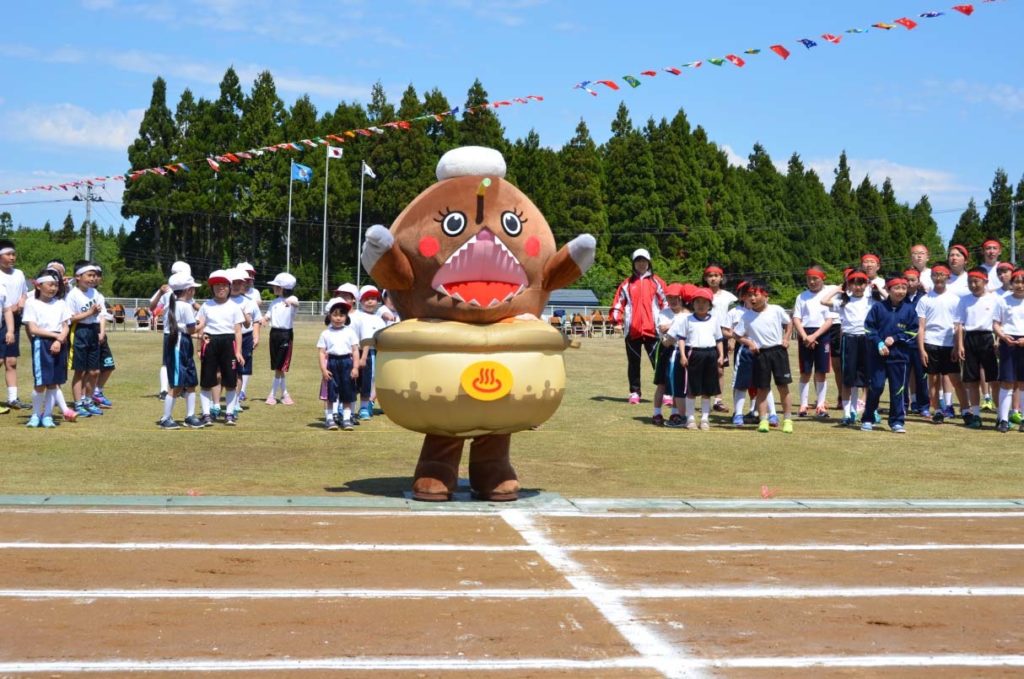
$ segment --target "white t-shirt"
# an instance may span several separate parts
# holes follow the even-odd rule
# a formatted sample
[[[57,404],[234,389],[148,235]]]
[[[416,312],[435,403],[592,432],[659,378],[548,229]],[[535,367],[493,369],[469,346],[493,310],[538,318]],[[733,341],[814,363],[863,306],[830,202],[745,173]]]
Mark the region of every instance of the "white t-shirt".
[[[931,267],[927,267],[920,271],[919,272],[919,281],[922,288],[925,292],[929,292],[933,289],[933,284],[931,276]]]
[[[925,320],[925,343],[932,346],[952,347],[954,343],[954,322],[956,310],[960,297],[948,290],[939,295],[933,290],[920,299],[917,304],[918,317]]]
[[[866,292],[860,297],[850,297],[849,301],[844,305],[841,297],[837,297],[831,302],[832,309],[840,320],[843,334],[845,335],[858,336],[866,334],[865,323],[867,315],[874,303],[874,299]]]
[[[231,297],[231,300],[237,304],[242,310],[244,314],[248,314],[251,320],[250,326],[246,327],[243,323],[242,331],[243,335],[252,333],[254,328],[255,323],[259,321],[260,313],[259,306],[243,293],[243,294]]]
[[[70,322],[71,314],[69,307],[61,300],[53,297],[48,303],[31,296],[26,302],[22,318],[23,324],[33,323],[40,329],[52,332],[59,332]]]
[[[979,297],[972,294],[960,298],[955,314],[955,322],[963,326],[964,332],[985,331],[992,331],[992,324],[1000,297],[992,293],[987,292]]]
[[[984,269],[985,269],[988,274],[988,282],[986,286],[986,290],[992,292],[997,291],[1002,288],[1002,283],[999,279],[998,274],[998,262],[994,265],[990,266],[983,262],[979,266]]]
[[[175,319],[179,332],[184,332],[187,327],[197,325],[196,315],[191,303],[180,300],[175,300],[174,307]],[[168,305],[164,311],[164,316],[165,320],[164,324],[163,333],[166,335],[170,334],[170,327],[167,321],[168,315],[171,311],[171,306]]]
[[[958,275],[951,273],[947,279],[946,290],[948,292],[952,292],[958,296],[963,296],[971,294],[968,285],[968,275],[966,271]]]
[[[6,289],[6,306],[15,306],[20,301],[21,295],[28,295],[28,287],[24,273],[18,269],[13,269],[10,274],[0,270],[0,284]]]
[[[277,297],[270,304],[266,316],[269,320],[271,328],[284,329],[293,329],[295,316],[296,316],[298,299],[294,295],[287,298]]]
[[[785,310],[779,305],[767,304],[761,312],[757,312],[751,309],[744,309],[741,319],[742,330],[736,330],[745,337],[753,340],[759,349],[782,345],[784,334],[784,326],[789,325],[791,319]]]
[[[798,295],[794,306],[793,317],[801,320],[804,328],[815,329],[820,328],[828,318],[836,319],[837,315],[827,307],[821,304],[821,300],[824,296],[833,292],[838,286],[832,285],[823,287],[816,294],[806,289]]]
[[[728,312],[730,308],[738,299],[734,294],[724,288],[720,288],[713,296],[712,305],[712,312],[717,318],[720,327],[728,327]]]
[[[378,330],[383,329],[387,325],[382,317],[376,314],[368,314],[362,311],[359,327],[359,338],[361,342],[372,340],[375,334]]]
[[[1017,298],[1012,296],[1006,297],[1001,297],[997,309],[995,319],[1001,323],[1003,332],[1006,334],[1020,337],[1024,335],[1024,298]]]
[[[723,336],[721,330],[722,326],[718,316],[713,311],[705,319],[698,319],[695,314],[677,316],[668,332],[668,334],[678,339],[682,339],[688,348],[713,348]]]
[[[366,316],[365,312],[355,308],[350,310],[349,315],[351,322],[349,326],[354,332],[357,337],[360,337],[362,333],[361,328],[363,316]]]
[[[888,291],[885,286],[885,280],[882,276],[877,276],[870,280],[870,284],[877,290],[883,299],[888,299]]]
[[[672,311],[671,308],[664,308],[659,311],[656,322],[656,327],[659,338],[664,336],[670,329],[676,317],[676,312]]]
[[[244,315],[241,307],[230,299],[221,304],[210,298],[201,306],[197,315],[197,320],[206,320],[204,332],[210,335],[218,335],[233,334],[235,330],[235,325],[244,323]]]
[[[73,317],[96,306],[100,307],[100,314],[106,313],[104,296],[94,288],[88,288],[84,291],[76,286],[68,292],[65,301]],[[91,315],[77,321],[81,325],[94,325],[100,322],[100,315]]]
[[[340,328],[327,327],[320,335],[317,342],[317,347],[321,349],[325,349],[328,354],[334,356],[352,355],[352,346],[358,346],[359,340],[351,325]]]
[[[262,308],[262,297],[260,292],[254,287],[253,287],[242,294],[247,300],[251,301],[256,310],[256,312],[252,315],[253,323],[259,322],[261,320]]]

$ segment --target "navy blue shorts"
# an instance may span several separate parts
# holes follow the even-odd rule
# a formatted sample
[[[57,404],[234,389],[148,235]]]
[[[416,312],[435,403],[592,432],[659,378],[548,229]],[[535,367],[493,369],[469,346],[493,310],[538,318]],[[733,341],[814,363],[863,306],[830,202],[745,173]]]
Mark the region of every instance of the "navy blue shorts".
[[[71,353],[70,368],[76,372],[100,370],[101,365],[99,334],[99,323],[90,324],[74,323],[71,330]]]
[[[338,356],[334,355],[327,355],[327,367],[332,375],[331,379],[323,379],[321,384],[320,399],[332,403],[336,402],[345,403],[351,403],[355,401],[357,388],[356,382],[351,377],[351,371],[353,367],[353,357],[349,355]]]
[[[1000,342],[999,345],[999,380],[1003,382],[1024,382],[1024,347],[1020,346],[1010,346]],[[1016,340],[1021,339],[1021,336],[1009,336]]]
[[[4,329],[4,334],[0,336],[0,359],[7,358],[15,358],[20,356],[20,334],[22,326],[20,313],[14,313],[14,343],[9,345],[5,342],[6,326]],[[1,319],[3,314],[0,314]]]
[[[669,361],[674,351],[674,347],[666,346],[659,341],[655,349],[656,358],[655,363],[653,384],[656,386],[666,385],[667,381],[668,369]]]
[[[735,352],[733,377],[732,386],[733,390],[747,390],[753,385],[753,374],[754,358],[747,346],[737,345],[737,351]]]
[[[358,380],[359,384],[359,395],[362,400],[369,400],[372,393],[375,371],[375,365],[376,349],[371,347],[368,353],[366,366],[362,367],[360,371]]]
[[[67,344],[62,344],[60,351],[56,355],[50,351],[54,340],[50,338],[34,337],[31,341],[33,381],[35,387],[64,384],[67,380],[68,369],[67,364]]]
[[[812,349],[805,346],[801,341],[798,345],[798,357],[801,374],[818,373],[826,373],[830,370],[831,358],[831,346],[829,333],[827,332],[818,337],[817,345]],[[805,334],[810,335],[817,332],[818,328],[805,328]]]
[[[104,339],[104,341],[100,343],[100,352],[101,370],[105,371],[114,370],[116,366],[112,353],[109,347],[109,343],[107,339]]]
[[[254,344],[253,333],[248,333],[242,332],[242,355],[244,359],[244,365],[238,366],[238,375],[253,375],[253,358]]]
[[[667,393],[674,397],[683,398],[686,396],[688,387],[688,370],[681,365],[678,356],[678,345],[667,352],[669,355],[666,378]]]
[[[179,331],[176,343],[170,334],[164,334],[163,347],[163,364],[167,371],[168,383],[172,388],[192,388],[198,386],[198,377],[194,357],[194,349],[192,339],[189,335]]]

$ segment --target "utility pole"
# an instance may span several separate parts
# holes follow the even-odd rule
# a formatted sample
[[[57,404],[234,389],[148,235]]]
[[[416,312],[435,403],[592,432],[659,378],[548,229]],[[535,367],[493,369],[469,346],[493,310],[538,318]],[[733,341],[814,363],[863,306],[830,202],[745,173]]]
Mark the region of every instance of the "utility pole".
[[[1011,263],[1017,265],[1017,258],[1016,237],[1015,230],[1017,201],[1011,201],[1011,234],[1010,232],[1011,239],[1010,247],[1011,249],[1010,258]]]
[[[86,187],[85,202],[85,245],[84,260],[91,260],[91,238],[92,234],[91,217],[91,203],[93,199],[91,183]]]

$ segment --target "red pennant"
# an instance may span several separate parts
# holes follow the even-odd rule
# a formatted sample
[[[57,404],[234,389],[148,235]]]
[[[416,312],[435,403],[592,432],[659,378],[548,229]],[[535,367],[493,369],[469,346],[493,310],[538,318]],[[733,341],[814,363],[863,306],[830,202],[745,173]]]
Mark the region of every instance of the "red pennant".
[[[646,70],[641,72],[641,75],[652,77],[656,76],[657,72],[653,70]]]
[[[908,30],[913,30],[918,24],[910,18],[905,17],[894,20],[894,23],[904,26]]]
[[[606,86],[613,90],[619,90],[620,88],[618,84],[613,81],[609,80],[599,80],[595,82]]]
[[[778,55],[785,60],[790,56],[790,51],[781,45],[773,45],[769,48]]]
[[[673,74],[678,76],[682,73],[681,69],[674,67],[668,67],[664,68],[665,71]]]
[[[526,99],[531,99],[539,102],[544,101],[544,97],[543,96],[535,95],[527,95]]]
[[[823,39],[833,44],[839,44],[842,37],[827,33],[822,35]]]
[[[965,15],[970,16],[974,11],[973,5],[969,4],[964,4],[960,5],[953,6],[953,9]]]
[[[732,54],[728,54],[725,58],[736,66],[738,67],[742,67],[745,65],[745,61],[737,55]]]
[[[232,153],[228,153],[224,155],[224,157],[232,162],[238,163],[240,160],[238,156]]]

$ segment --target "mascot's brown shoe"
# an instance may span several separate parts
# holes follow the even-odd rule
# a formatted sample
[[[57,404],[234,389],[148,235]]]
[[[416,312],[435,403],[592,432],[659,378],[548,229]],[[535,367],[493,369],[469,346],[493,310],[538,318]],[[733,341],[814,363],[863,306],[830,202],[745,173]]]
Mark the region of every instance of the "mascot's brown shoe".
[[[463,444],[463,439],[433,435],[426,435],[422,446],[421,453],[414,475],[412,490],[412,498],[420,501],[435,502],[450,501],[457,485],[459,464],[461,459]]]
[[[488,435],[474,438],[470,450],[469,474],[471,489],[475,498],[483,501],[502,502],[518,500],[520,487],[516,473],[510,462],[509,455],[510,435]]]

